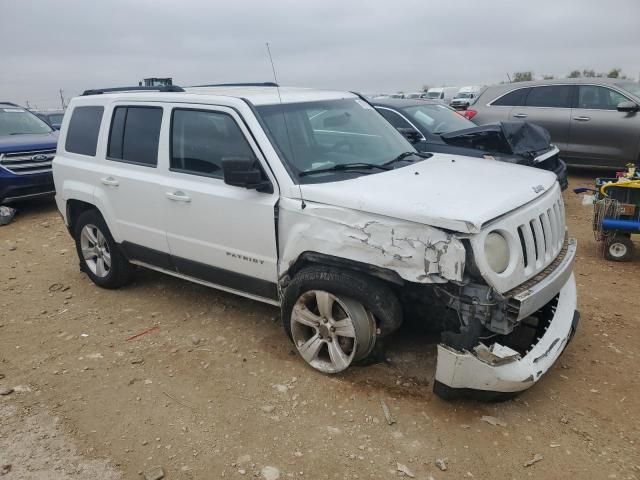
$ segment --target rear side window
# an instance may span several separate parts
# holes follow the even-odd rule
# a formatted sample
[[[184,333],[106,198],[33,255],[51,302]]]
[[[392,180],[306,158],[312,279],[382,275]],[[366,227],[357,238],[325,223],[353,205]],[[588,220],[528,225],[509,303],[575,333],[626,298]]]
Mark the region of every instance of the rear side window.
[[[74,108],[72,114],[67,131],[65,146],[67,152],[90,156],[95,156],[100,127],[104,110],[103,106],[83,106]]]
[[[566,85],[556,85],[550,86],[533,87],[526,99],[526,106],[539,107],[570,108],[571,102],[572,86]]]
[[[380,108],[378,110],[386,120],[390,122],[395,128],[413,128],[409,123],[398,114],[394,112],[387,109]]]
[[[183,109],[175,109],[172,114],[171,131],[171,151],[170,168],[175,171],[213,177],[222,178],[222,162],[226,159],[255,159],[255,155],[239,127],[232,117],[226,113]]]
[[[493,101],[490,105],[497,106],[520,106],[524,104],[524,100],[529,92],[530,88],[522,88],[512,91]]]
[[[112,119],[107,156],[111,160],[119,160],[140,165],[156,167],[157,163],[159,136],[163,112],[162,107],[138,107],[124,106],[115,108]]]

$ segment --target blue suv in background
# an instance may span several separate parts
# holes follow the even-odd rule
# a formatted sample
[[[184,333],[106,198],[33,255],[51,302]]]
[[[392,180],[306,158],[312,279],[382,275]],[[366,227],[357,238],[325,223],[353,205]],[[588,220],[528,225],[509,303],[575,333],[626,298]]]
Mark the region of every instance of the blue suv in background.
[[[58,133],[45,122],[29,111],[17,105],[7,102],[0,102],[0,204],[18,200],[50,195],[55,192],[51,164],[56,152]]]

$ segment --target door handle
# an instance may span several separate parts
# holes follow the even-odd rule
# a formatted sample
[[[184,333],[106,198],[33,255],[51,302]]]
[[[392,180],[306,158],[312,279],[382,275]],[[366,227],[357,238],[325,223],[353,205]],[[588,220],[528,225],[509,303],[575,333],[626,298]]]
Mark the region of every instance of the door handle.
[[[191,202],[191,197],[190,197],[183,192],[181,191],[176,191],[174,192],[166,192],[166,196],[169,200],[183,202],[187,203]]]
[[[590,119],[590,117],[586,116],[577,116],[579,117],[574,117],[573,116],[574,120],[581,121],[589,121]]]
[[[100,179],[101,183],[108,186],[112,186],[116,187],[119,185],[119,181],[114,178],[110,176],[109,177],[105,177]]]
[[[516,118],[527,118],[527,114],[519,113],[518,114],[514,114],[513,117]]]

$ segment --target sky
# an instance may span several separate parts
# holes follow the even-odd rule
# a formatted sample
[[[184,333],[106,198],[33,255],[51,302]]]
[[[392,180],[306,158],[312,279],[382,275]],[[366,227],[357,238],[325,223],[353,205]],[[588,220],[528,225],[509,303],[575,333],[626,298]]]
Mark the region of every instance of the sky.
[[[173,77],[174,84],[186,86],[205,83],[273,81],[273,75],[264,43],[270,43],[279,84],[377,93],[420,90],[422,86],[456,86],[489,84],[507,80],[507,73],[531,69],[535,75],[567,76],[570,70],[587,68],[606,72],[616,67],[637,80],[640,74],[640,0],[423,0],[367,1],[333,0],[263,1],[167,0],[0,0],[0,99],[43,108],[60,107],[59,88],[68,99],[89,88],[132,85],[146,77]]]

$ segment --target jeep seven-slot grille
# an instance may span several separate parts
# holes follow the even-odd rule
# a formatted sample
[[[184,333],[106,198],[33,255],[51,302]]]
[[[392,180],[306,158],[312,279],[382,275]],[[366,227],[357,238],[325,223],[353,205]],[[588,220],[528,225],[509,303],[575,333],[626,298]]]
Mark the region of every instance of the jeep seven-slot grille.
[[[42,150],[10,153],[0,154],[0,165],[11,172],[18,175],[23,175],[50,172],[52,168],[52,161],[56,152],[55,148],[47,150]]]
[[[539,271],[551,262],[562,248],[565,237],[565,227],[564,206],[561,196],[554,203],[540,214],[534,217],[527,222],[520,225],[517,229],[521,247],[526,274]]]

